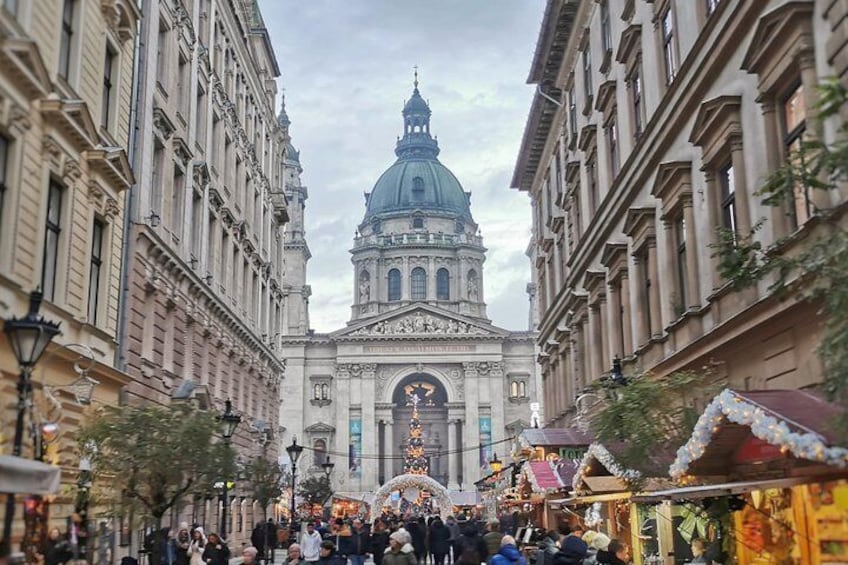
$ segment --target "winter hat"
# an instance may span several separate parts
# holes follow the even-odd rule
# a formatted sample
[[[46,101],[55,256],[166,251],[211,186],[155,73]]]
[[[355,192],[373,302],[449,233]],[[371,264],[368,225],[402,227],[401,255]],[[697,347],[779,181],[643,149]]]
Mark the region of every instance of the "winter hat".
[[[597,533],[597,534],[592,541],[592,547],[598,550],[607,551],[609,545],[611,540],[608,536],[602,533]]]
[[[187,522],[184,521],[180,523],[179,528],[181,530],[189,530],[189,526]]]
[[[562,545],[560,551],[570,557],[575,557],[583,559],[587,556],[588,544],[580,538],[576,536],[566,536],[562,542]]]
[[[403,546],[406,542],[406,532],[398,530],[389,536],[390,540],[394,540]]]
[[[507,535],[505,535],[501,540],[501,547],[508,545],[510,545],[517,546],[516,541],[514,537]]]
[[[201,526],[197,526],[194,530],[200,533],[201,537],[205,537],[205,535],[204,528]]]

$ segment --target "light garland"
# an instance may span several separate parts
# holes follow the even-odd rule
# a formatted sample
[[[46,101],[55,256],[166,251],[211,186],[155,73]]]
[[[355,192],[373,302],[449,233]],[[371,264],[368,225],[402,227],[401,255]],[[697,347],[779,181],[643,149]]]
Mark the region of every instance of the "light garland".
[[[726,389],[713,399],[699,419],[689,440],[677,452],[676,459],[669,469],[670,476],[677,480],[686,476],[690,465],[703,456],[709,443],[724,419],[737,424],[747,426],[755,437],[772,445],[780,447],[782,452],[789,452],[799,458],[820,462],[843,469],[848,467],[848,449],[840,447],[829,447],[820,435],[812,433],[793,432],[786,423],[766,414],[762,409],[749,403],[730,389]]]
[[[417,474],[403,474],[395,477],[389,480],[376,491],[373,501],[373,509],[376,511],[371,514],[378,514],[391,494],[391,492],[414,488],[429,491],[432,496],[437,500],[440,513],[443,519],[452,513],[452,502],[448,492],[445,487],[429,476]]]
[[[605,447],[599,443],[591,443],[581,460],[577,470],[572,480],[572,486],[574,491],[582,491],[581,487],[585,476],[588,471],[592,459],[596,460],[600,463],[615,477],[629,484],[641,478],[641,473],[635,470],[622,468],[615,459]]]

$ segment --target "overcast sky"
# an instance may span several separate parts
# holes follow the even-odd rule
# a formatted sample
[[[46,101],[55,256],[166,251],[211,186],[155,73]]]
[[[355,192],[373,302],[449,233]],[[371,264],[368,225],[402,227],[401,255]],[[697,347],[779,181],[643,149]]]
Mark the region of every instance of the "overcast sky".
[[[351,315],[353,270],[349,254],[355,231],[365,212],[363,192],[370,192],[379,175],[394,162],[394,144],[402,129],[401,108],[412,91],[412,68],[419,65],[421,92],[432,108],[431,132],[439,138],[441,162],[451,169],[471,196],[472,213],[482,232],[488,251],[484,271],[485,294],[491,321],[507,329],[526,330],[528,309],[525,287],[530,278],[530,263],[524,253],[529,240],[531,219],[528,195],[508,188],[534,88],[525,84],[544,7],[543,0],[259,0],[280,66],[293,143],[300,150],[304,182],[309,190],[306,212],[307,240],[313,255],[307,270],[313,293],[310,305],[311,327],[322,333],[342,328]]]

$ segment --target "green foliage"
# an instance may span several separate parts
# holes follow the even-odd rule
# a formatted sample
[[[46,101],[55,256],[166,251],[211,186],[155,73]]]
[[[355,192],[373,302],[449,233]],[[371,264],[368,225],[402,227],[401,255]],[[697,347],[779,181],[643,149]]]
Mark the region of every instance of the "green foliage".
[[[131,508],[139,514],[152,517],[158,522],[182,497],[202,495],[210,491],[214,482],[234,473],[234,453],[232,449],[216,439],[220,427],[214,414],[193,409],[184,405],[179,406],[107,407],[97,412],[79,432],[79,446],[91,458],[94,483],[101,481],[116,485],[115,490],[108,491],[104,498],[115,507]]]
[[[793,247],[787,237],[770,246],[764,246],[757,238],[766,220],[760,220],[748,234],[736,234],[720,231],[717,247],[721,275],[738,288],[753,286],[761,281],[770,282],[769,291],[794,296],[817,305],[824,316],[824,330],[819,351],[825,367],[824,391],[831,400],[848,405],[848,277],[848,237],[843,208],[814,208],[815,218],[810,224],[813,236]],[[815,140],[804,141],[797,152],[788,158],[786,164],[769,175],[757,193],[765,205],[782,206],[792,201],[794,187],[805,186],[812,197],[816,191],[834,191],[848,181],[848,124],[843,119],[839,132],[839,140],[830,144]],[[840,116],[848,105],[848,93],[837,80],[829,80],[819,87],[819,102],[815,109],[819,120]]]
[[[299,482],[296,494],[310,505],[322,505],[333,493],[329,478],[322,474],[317,476],[317,474],[308,476]]]
[[[279,498],[282,494],[282,488],[285,483],[285,478],[278,464],[271,463],[263,457],[257,457],[247,466],[246,471],[247,481],[251,488],[253,497],[260,505],[264,512],[271,501]]]
[[[697,389],[703,393],[703,387],[699,387],[705,380],[705,375],[689,371],[680,371],[660,379],[646,373],[630,379],[626,386],[597,385],[606,395],[606,400],[591,420],[591,427],[600,443],[608,447],[613,446],[619,447],[615,453],[618,463],[624,468],[638,470],[644,474],[662,470],[660,446],[680,446],[690,437],[699,414],[687,401],[687,391]]]

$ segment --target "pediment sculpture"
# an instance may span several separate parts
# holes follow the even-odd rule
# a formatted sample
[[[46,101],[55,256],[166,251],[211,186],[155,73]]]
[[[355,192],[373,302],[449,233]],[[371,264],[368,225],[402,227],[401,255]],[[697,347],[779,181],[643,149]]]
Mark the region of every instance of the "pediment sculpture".
[[[460,334],[473,335],[488,334],[485,330],[469,323],[449,318],[442,318],[428,314],[423,314],[421,311],[391,320],[384,320],[358,329],[349,335],[387,335],[432,334]]]

